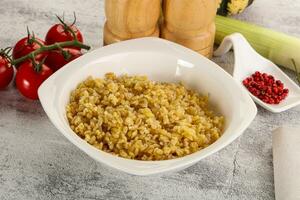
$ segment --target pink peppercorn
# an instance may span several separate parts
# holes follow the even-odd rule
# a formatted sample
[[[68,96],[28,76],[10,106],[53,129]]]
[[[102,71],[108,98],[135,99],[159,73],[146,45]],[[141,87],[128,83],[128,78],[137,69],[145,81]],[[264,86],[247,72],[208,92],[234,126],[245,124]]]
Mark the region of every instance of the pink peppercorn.
[[[253,95],[257,97],[264,102],[270,104],[278,104],[288,96],[289,90],[286,88],[284,88],[284,84],[279,80],[275,80],[275,78],[271,75],[266,74],[268,73],[262,73],[258,71],[255,72],[255,73],[243,80],[243,84]]]

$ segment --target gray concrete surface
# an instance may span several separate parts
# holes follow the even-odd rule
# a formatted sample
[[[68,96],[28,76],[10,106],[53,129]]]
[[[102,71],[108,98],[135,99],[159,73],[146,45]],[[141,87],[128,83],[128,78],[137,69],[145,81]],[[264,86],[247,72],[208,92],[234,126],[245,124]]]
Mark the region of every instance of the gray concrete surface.
[[[0,92],[0,200],[70,199],[145,199],[245,199],[253,200],[255,199],[270,200],[274,199],[271,137],[271,131],[282,124],[299,125],[300,111],[299,107],[280,114],[273,114],[260,108],[257,117],[241,137],[224,149],[189,168],[179,172],[160,176],[142,177],[131,176],[108,168],[96,162],[83,153],[64,138],[54,127],[47,118],[39,102],[27,101],[11,86],[6,90]],[[86,42],[96,48],[102,46],[102,30],[104,18],[103,11],[103,0],[91,0],[87,1],[77,0],[0,0],[0,47],[12,46],[18,39],[26,35],[26,24],[42,38],[49,26],[57,21],[53,15],[65,12],[70,18],[75,10],[78,17],[78,25],[84,34]],[[271,0],[256,0],[253,6],[237,18],[239,18],[295,35],[300,37],[300,1],[290,0],[275,1]],[[233,62],[232,53],[226,57],[213,59],[224,68],[229,69]],[[286,72],[293,78],[292,73]]]

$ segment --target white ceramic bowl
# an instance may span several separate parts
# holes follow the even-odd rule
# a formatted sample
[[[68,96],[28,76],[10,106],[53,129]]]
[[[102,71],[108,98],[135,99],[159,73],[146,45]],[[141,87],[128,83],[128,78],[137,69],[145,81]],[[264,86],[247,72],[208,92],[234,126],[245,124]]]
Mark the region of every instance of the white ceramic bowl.
[[[56,127],[66,138],[83,151],[96,160],[110,167],[135,175],[147,175],[178,170],[183,169],[194,164],[200,160],[218,151],[229,144],[239,136],[240,136],[253,120],[257,112],[256,106],[245,90],[226,72],[217,65],[208,59],[182,46],[165,40],[154,38],[143,38],[118,43],[103,47],[86,54],[70,63],[58,71],[45,81],[40,87],[38,92],[41,103],[45,111],[52,122]],[[84,80],[89,76],[99,77],[103,77],[106,72],[113,72],[119,75],[125,73],[132,75],[147,75],[151,80],[168,82],[181,81],[189,87],[195,89],[204,94],[209,93],[211,104],[218,111],[225,116],[226,120],[224,134],[214,143],[205,149],[184,157],[171,160],[159,161],[140,161],[121,158],[99,150],[87,143],[74,133],[69,126],[65,113],[65,107],[68,102],[71,91],[76,87],[78,83]]]

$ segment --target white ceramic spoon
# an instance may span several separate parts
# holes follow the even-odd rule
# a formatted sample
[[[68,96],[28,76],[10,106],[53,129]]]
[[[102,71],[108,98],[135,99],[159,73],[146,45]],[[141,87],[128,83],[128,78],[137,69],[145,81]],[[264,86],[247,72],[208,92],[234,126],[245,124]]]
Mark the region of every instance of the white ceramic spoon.
[[[284,83],[285,88],[289,88],[289,93],[286,99],[285,99],[278,104],[277,105],[265,103],[255,96],[248,92],[254,101],[266,109],[272,112],[278,113],[289,109],[295,106],[300,104],[300,90],[299,86],[292,81],[282,70],[269,60],[263,57],[254,50],[247,41],[240,33],[235,33],[226,37],[225,37],[218,49],[214,53],[215,56],[221,56],[225,54],[233,47],[234,51],[234,58],[235,60],[233,72],[233,78],[242,84],[242,81],[246,78],[250,76],[256,71],[273,75],[275,79],[280,80]]]

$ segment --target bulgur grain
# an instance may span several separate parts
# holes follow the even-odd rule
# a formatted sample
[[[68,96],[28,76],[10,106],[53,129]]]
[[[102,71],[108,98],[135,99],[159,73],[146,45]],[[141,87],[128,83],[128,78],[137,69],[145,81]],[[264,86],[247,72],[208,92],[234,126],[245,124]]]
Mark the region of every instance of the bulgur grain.
[[[66,113],[70,126],[75,133],[89,143],[99,149],[112,154],[126,158],[141,160],[162,160],[171,159],[187,155],[202,149],[216,141],[221,135],[224,122],[224,117],[215,115],[209,108],[208,103],[208,97],[200,95],[194,91],[186,89],[182,84],[168,83],[158,83],[151,81],[145,76],[133,76],[123,75],[118,77],[113,73],[107,73],[104,79],[94,79],[90,77],[78,85],[76,89],[71,92],[70,101],[66,108]]]

